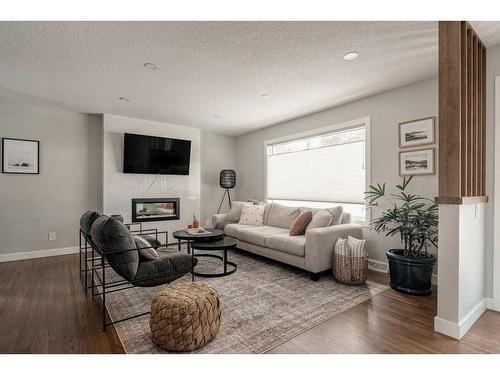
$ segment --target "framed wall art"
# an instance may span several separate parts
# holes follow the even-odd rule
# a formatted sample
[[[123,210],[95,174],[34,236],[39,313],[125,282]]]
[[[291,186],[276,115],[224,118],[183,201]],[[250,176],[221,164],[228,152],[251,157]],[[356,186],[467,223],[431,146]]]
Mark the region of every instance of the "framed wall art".
[[[435,148],[429,148],[427,149],[422,149],[407,151],[403,151],[399,152],[399,172],[400,176],[415,175],[430,175],[435,173]]]
[[[408,147],[417,146],[435,143],[435,117],[428,117],[424,118],[410,121],[399,123],[399,147],[403,148]]]
[[[2,138],[2,173],[17,174],[39,174],[39,141],[9,138]]]

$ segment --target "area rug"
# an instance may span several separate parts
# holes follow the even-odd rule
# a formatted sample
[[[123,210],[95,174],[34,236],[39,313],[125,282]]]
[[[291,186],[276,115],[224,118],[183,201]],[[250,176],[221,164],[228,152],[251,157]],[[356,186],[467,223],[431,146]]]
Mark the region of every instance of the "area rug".
[[[196,280],[210,284],[219,291],[222,313],[221,326],[218,334],[209,344],[192,353],[263,353],[319,324],[388,289],[386,285],[370,282],[362,286],[346,286],[334,281],[332,276],[322,276],[318,282],[310,281],[309,273],[236,250],[229,253],[228,259],[237,263],[238,269],[234,274],[219,278],[205,278],[197,277]],[[154,294],[166,286],[152,288],[133,288],[107,295],[107,309],[113,320],[149,310]],[[150,339],[149,315],[116,324],[115,328],[126,353],[169,353],[154,345]],[[203,272],[221,268],[221,262],[211,258],[201,258],[197,270]],[[174,283],[191,282],[191,275],[186,275]]]

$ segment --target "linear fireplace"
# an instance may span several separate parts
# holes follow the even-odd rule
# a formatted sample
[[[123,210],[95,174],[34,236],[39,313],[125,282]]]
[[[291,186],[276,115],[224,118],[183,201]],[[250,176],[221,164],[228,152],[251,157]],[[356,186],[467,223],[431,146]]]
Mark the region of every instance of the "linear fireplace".
[[[132,200],[132,222],[162,221],[165,220],[178,220],[180,217],[180,207],[179,198],[136,198]]]

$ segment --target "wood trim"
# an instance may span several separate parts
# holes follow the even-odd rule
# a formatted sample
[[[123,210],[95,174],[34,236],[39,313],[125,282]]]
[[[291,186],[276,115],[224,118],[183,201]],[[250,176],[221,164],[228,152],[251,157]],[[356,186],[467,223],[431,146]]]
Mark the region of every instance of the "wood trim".
[[[456,202],[461,205],[466,198],[485,197],[485,122],[486,110],[485,106],[486,84],[486,48],[470,25],[464,21],[441,21],[439,25],[439,164],[440,171],[439,178],[439,197],[446,197],[446,202]]]
[[[486,73],[487,69],[486,62],[487,61],[486,56],[487,51],[485,46],[483,44],[482,53],[482,70],[481,89],[482,99],[481,118],[482,116],[481,125],[481,146],[482,144],[481,151],[481,172],[481,183],[482,187],[481,191],[481,195],[486,195],[486,102]]]
[[[461,148],[460,153],[461,162],[460,171],[460,193],[456,195],[467,194],[467,189],[466,182],[468,178],[467,161],[467,142],[468,138],[467,125],[468,108],[467,103],[468,92],[467,75],[468,70],[466,69],[460,69],[460,111],[460,138],[461,136],[460,145]],[[461,53],[460,60],[461,67],[467,67],[467,60],[469,55],[467,45],[467,31],[466,22],[461,22],[460,27],[461,39],[460,43],[461,43],[460,47]]]
[[[486,196],[476,196],[474,197],[437,197],[435,198],[435,202],[439,204],[451,204],[456,205],[469,204],[473,204],[484,203],[488,202],[488,197]]]
[[[466,189],[462,192],[461,196],[469,196],[473,194],[472,189],[473,176],[472,171],[473,171],[472,148],[473,143],[472,136],[472,99],[473,95],[472,84],[472,57],[473,51],[472,32],[471,28],[467,28],[467,48],[467,63],[466,67],[467,77],[467,93],[465,98],[466,100],[467,112],[466,127],[467,139],[465,140],[466,164],[467,175],[465,181]]]
[[[461,70],[461,39],[461,23],[453,21],[440,21],[439,26],[439,154],[439,195],[459,197],[462,191],[461,186],[463,182],[461,168],[464,164],[460,162],[462,156],[461,138],[457,124],[460,124],[461,118],[460,113],[462,96],[460,95],[462,82],[460,78]]]
[[[484,166],[482,163],[482,153],[484,148],[482,134],[484,130],[482,128],[486,126],[483,123],[482,110],[483,112],[482,103],[483,98],[482,95],[483,82],[482,78],[483,76],[482,74],[483,64],[482,60],[483,56],[483,49],[481,46],[478,51],[478,87],[477,106],[478,120],[479,124],[477,130],[478,147],[477,150],[477,163],[478,167],[477,172],[477,195],[484,195],[483,190],[483,180]]]

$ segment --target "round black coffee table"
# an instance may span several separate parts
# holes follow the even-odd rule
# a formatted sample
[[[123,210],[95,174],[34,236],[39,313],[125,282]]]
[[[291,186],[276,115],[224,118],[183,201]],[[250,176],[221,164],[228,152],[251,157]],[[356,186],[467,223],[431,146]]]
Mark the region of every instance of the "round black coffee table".
[[[236,240],[226,237],[220,240],[210,242],[202,241],[193,242],[191,245],[192,251],[192,257],[208,257],[215,258],[219,259],[223,261],[223,272],[217,273],[205,273],[197,272],[193,270],[193,275],[204,277],[220,277],[229,275],[233,273],[237,270],[237,265],[233,262],[227,260],[227,250],[236,248],[237,244]],[[209,254],[205,253],[199,254],[195,254],[195,250],[212,251],[223,251],[223,256],[215,254]],[[228,264],[231,267],[228,271]]]
[[[224,231],[217,229],[206,229],[207,233],[199,234],[195,235],[191,234],[185,230],[177,230],[172,233],[173,237],[178,240],[178,250],[181,251],[181,240],[187,241],[187,250],[189,254],[191,245],[193,241],[200,242],[210,242],[220,240],[224,238]]]

